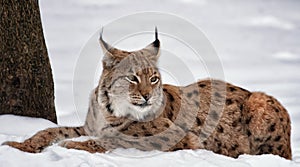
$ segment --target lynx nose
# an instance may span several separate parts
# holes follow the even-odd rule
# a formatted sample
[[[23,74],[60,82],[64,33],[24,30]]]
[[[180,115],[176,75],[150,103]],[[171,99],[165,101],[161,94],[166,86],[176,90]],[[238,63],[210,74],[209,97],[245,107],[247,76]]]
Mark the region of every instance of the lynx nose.
[[[143,95],[142,95],[146,102],[147,101],[151,98],[151,95],[148,93]]]

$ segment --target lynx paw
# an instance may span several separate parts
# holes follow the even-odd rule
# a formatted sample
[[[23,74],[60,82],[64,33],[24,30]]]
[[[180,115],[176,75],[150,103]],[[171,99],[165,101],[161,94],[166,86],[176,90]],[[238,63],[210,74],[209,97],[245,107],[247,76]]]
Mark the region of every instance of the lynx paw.
[[[35,148],[34,146],[24,142],[22,143],[12,141],[8,141],[1,144],[3,145],[7,145],[14,148],[18,149],[25,152],[34,153],[39,153],[41,152],[43,148]]]

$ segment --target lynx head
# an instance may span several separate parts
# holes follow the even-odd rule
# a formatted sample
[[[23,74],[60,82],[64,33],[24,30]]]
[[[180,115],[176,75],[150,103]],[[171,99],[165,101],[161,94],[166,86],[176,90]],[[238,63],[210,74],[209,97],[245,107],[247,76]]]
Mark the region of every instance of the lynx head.
[[[162,105],[163,95],[161,77],[156,64],[159,56],[159,51],[160,43],[157,37],[157,29],[155,32],[155,41],[144,48],[140,50],[128,52],[120,50],[111,46],[104,41],[101,32],[100,43],[105,56],[103,59],[103,70],[99,85],[99,91],[101,95],[102,101],[108,112],[118,117],[130,117],[138,120],[142,120],[148,116],[155,114]]]

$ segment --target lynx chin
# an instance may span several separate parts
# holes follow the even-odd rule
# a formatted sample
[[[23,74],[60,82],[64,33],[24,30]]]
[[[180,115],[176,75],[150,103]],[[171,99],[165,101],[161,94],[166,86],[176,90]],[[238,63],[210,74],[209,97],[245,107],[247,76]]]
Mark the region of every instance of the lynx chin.
[[[275,98],[260,92],[252,92],[226,82],[212,79],[201,80],[186,86],[177,86],[162,84],[162,79],[157,64],[160,54],[160,42],[155,28],[155,40],[143,49],[135,51],[124,51],[113,47],[104,41],[101,33],[99,41],[104,53],[102,74],[98,85],[91,93],[87,117],[84,125],[79,127],[61,127],[42,130],[23,142],[5,142],[4,144],[27,152],[38,153],[51,144],[57,142],[62,146],[71,149],[84,150],[93,153],[98,152],[102,153],[117,148],[135,148],[147,151],[148,150],[174,151],[184,149],[206,149],[214,152],[232,157],[237,157],[242,154],[250,154],[254,155],[265,154],[274,154],[291,160],[290,134],[291,130],[290,119],[287,111]],[[79,137],[80,136],[90,136],[94,138],[81,142],[63,139]]]

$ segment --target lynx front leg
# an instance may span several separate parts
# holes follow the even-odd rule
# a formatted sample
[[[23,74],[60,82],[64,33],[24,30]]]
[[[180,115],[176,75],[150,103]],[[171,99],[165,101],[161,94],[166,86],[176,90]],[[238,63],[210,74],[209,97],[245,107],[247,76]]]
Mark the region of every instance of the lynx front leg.
[[[52,144],[53,143],[64,139],[78,137],[82,135],[86,135],[82,127],[59,127],[57,128],[51,128],[44,130],[40,131],[30,138],[21,143],[17,142],[9,141],[2,144],[3,145],[7,145],[18,149],[22,151],[33,153],[37,153],[41,152],[44,148]]]
[[[34,153],[38,153],[42,151],[43,147],[37,146],[38,145],[33,145],[28,142],[25,142],[21,143],[12,141],[8,141],[6,142],[5,142],[1,145],[7,145],[18,149],[25,152]]]
[[[82,142],[72,141],[64,141],[59,144],[60,146],[70,149],[74,149],[87,151],[91,153],[97,153],[95,152],[103,153],[107,151],[100,145],[100,143],[94,140],[89,140],[87,141]]]
[[[47,129],[39,132],[30,138],[24,141],[25,142],[20,142],[8,141],[2,144],[3,145],[7,145],[18,149],[25,152],[34,153],[38,153],[40,152],[46,147],[57,140],[57,135],[52,133],[54,132],[56,128],[50,128],[52,129]]]

